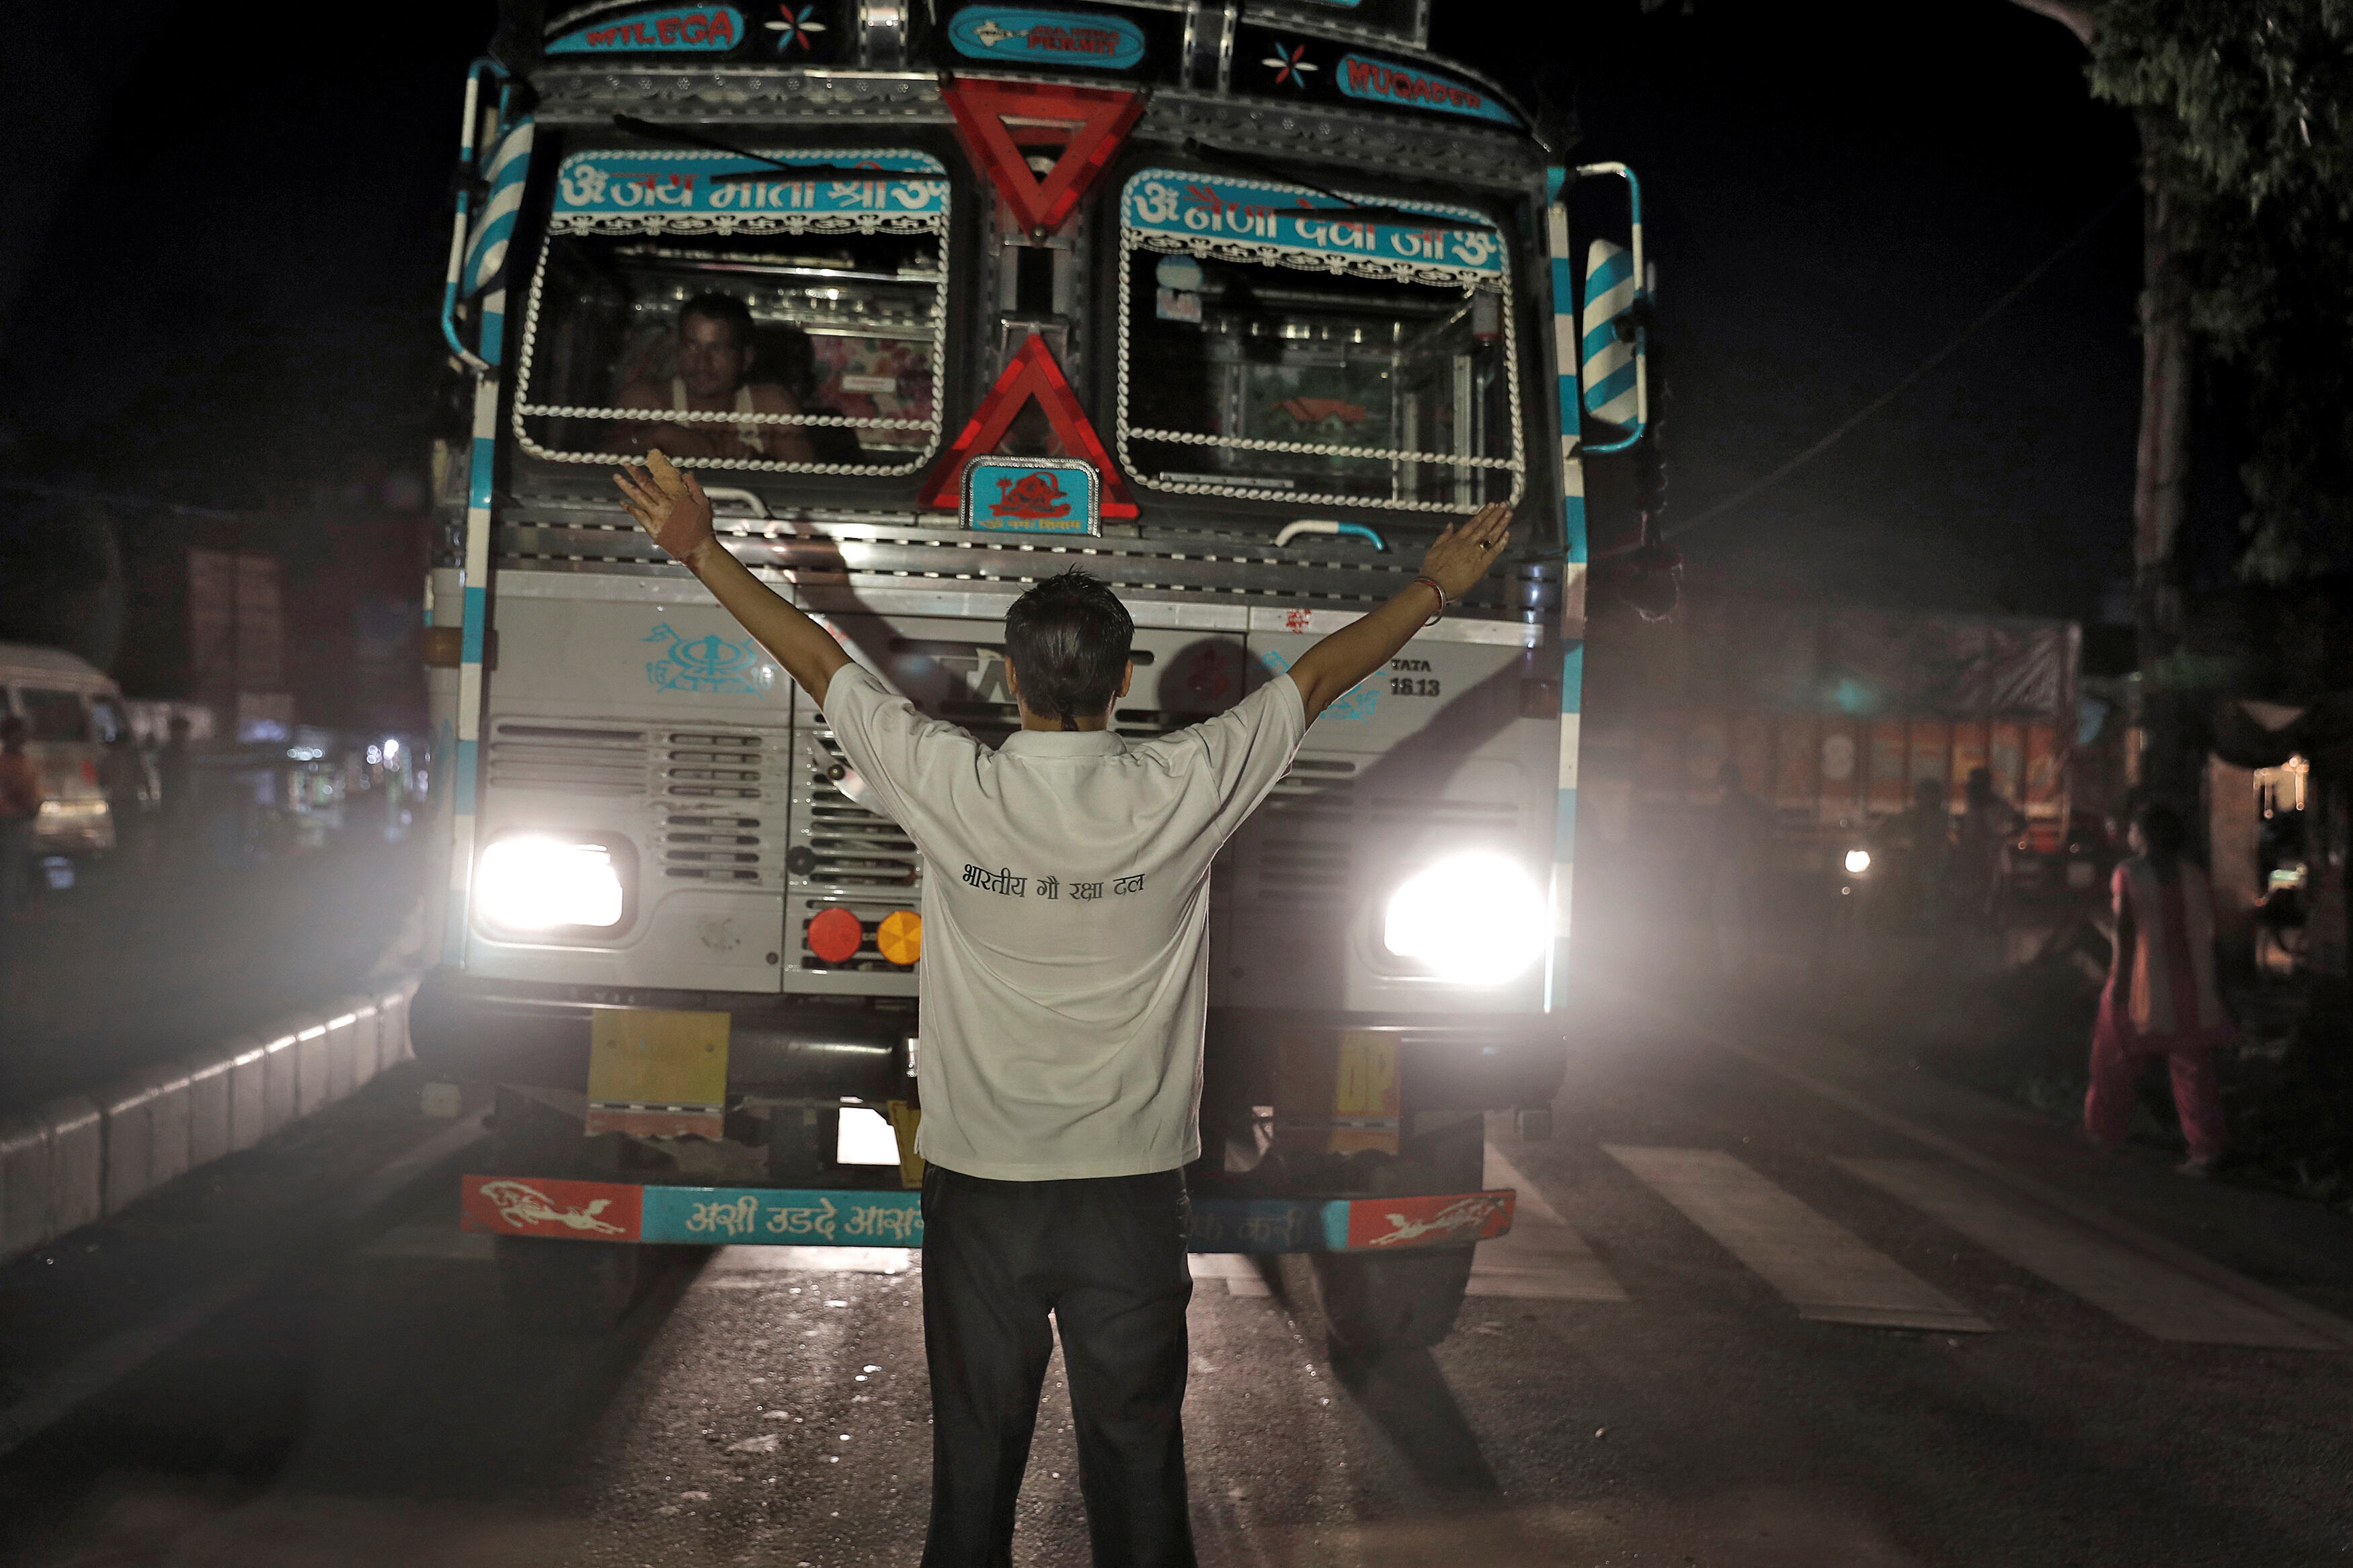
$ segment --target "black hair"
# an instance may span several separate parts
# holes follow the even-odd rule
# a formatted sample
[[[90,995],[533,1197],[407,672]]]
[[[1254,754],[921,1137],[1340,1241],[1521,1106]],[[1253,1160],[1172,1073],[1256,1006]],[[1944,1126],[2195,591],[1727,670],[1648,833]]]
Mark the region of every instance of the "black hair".
[[[699,316],[728,324],[736,349],[746,351],[753,349],[755,337],[754,323],[748,307],[738,296],[722,291],[706,291],[689,298],[680,308],[678,314],[681,325],[688,315]]]
[[[2162,862],[2170,862],[2179,858],[2187,847],[2189,834],[2188,823],[2182,814],[2171,805],[2162,801],[2144,801],[2134,812],[2134,821],[2140,829],[2151,859]]]
[[[1104,712],[1114,700],[1130,654],[1134,626],[1129,612],[1101,580],[1073,568],[1038,583],[1017,599],[1006,616],[1006,654],[1018,680],[1022,702],[1034,713],[1058,715],[1066,728],[1076,728],[1079,716]]]

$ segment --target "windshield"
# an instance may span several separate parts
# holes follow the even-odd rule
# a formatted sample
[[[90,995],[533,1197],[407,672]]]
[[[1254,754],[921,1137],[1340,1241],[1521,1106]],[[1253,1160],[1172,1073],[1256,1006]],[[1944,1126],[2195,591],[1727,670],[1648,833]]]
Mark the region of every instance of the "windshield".
[[[575,154],[558,174],[558,208],[532,290],[514,416],[523,449],[554,461],[596,463],[655,446],[703,468],[845,474],[908,474],[923,465],[939,443],[935,385],[944,342],[944,184],[925,181],[718,183],[712,174],[757,170],[748,160],[681,153]],[[900,153],[892,163],[937,167],[927,156]],[[658,163],[659,178],[635,166]]]
[[[90,740],[90,722],[81,694],[69,689],[21,688],[18,694],[30,741],[39,742],[79,742]]]
[[[1123,205],[1122,381],[1119,428],[1124,461],[1143,484],[1180,492],[1443,511],[1519,498],[1523,475],[1508,274],[1495,230],[1419,230],[1363,218],[1320,219],[1284,210],[1333,203],[1308,192],[1149,170],[1130,181]]]

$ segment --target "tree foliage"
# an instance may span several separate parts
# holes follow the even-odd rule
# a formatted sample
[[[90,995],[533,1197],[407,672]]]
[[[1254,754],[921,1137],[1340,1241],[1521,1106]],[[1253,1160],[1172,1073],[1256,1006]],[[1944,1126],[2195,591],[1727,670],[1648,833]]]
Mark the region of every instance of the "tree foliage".
[[[2137,113],[2153,176],[2167,187],[2189,324],[2206,355],[2229,368],[2249,423],[2242,479],[2247,495],[2245,574],[2262,581],[2283,582],[2339,566],[2353,543],[2353,0],[2105,0],[2093,11],[2093,92]]]

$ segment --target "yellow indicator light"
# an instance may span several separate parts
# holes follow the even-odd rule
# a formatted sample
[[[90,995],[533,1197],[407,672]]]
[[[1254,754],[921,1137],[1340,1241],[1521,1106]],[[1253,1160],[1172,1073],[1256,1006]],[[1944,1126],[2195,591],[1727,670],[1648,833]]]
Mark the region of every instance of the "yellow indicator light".
[[[876,934],[876,946],[889,963],[903,967],[913,966],[921,957],[923,924],[921,915],[913,910],[902,910],[892,912],[882,920]]]

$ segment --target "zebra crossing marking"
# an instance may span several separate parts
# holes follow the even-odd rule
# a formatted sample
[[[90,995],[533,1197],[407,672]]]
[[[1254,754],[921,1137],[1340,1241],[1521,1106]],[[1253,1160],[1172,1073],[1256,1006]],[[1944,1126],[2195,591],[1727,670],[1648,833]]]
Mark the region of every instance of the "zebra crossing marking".
[[[2339,1348],[2297,1324],[2082,1226],[2003,1200],[1956,1170],[1918,1160],[1836,1158],[1834,1163],[1985,1248],[2160,1341],[2305,1350]]]
[[[1486,1146],[1483,1184],[1490,1189],[1511,1187],[1517,1191],[1514,1227],[1503,1237],[1476,1245],[1467,1292],[1468,1296],[1625,1302],[1627,1294],[1578,1235],[1525,1177],[1491,1142]]]
[[[1603,1145],[1606,1152],[1792,1303],[1806,1320],[1871,1326],[1976,1332],[1991,1331],[1991,1325],[1735,1158],[1721,1151]]]

